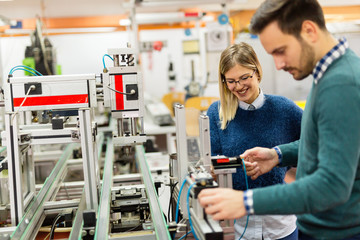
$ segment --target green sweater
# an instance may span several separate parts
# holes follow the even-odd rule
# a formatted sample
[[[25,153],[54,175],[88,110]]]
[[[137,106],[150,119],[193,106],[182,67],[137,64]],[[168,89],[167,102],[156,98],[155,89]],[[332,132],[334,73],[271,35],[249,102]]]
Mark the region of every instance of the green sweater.
[[[300,140],[292,143],[279,146],[283,155],[282,166],[297,166],[296,182],[286,185],[279,185],[253,190],[254,210],[256,214],[297,214],[298,220],[297,225],[301,231],[317,239],[339,239],[360,233],[360,168],[359,164],[360,156],[360,58],[348,48],[345,54],[331,64],[317,84],[314,83],[308,97],[302,120]]]

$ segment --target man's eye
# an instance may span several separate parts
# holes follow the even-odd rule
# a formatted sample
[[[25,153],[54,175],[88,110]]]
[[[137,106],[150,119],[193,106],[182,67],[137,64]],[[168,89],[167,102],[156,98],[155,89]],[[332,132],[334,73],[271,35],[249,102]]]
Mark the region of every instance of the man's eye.
[[[276,50],[274,54],[277,55],[283,55],[285,51],[284,49],[278,49],[277,52]]]

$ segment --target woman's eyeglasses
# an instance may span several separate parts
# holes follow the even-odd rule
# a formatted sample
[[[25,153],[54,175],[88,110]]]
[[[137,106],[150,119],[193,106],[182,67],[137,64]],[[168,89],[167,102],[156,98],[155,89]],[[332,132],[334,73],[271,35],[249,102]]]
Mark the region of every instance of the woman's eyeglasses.
[[[239,81],[231,80],[224,80],[224,83],[225,81],[228,85],[232,85],[237,83],[240,84],[240,81],[245,81],[250,78],[252,78],[254,74],[256,71],[255,69],[251,75],[249,74],[248,74],[241,76]]]

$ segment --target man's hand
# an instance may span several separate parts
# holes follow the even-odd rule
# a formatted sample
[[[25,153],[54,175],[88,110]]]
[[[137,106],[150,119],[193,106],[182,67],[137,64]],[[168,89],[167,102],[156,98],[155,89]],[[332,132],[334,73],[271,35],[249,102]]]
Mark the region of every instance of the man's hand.
[[[245,163],[246,171],[248,176],[251,176],[251,179],[254,180],[258,178],[259,176],[268,172],[280,163],[279,162],[278,155],[274,149],[256,147],[245,151],[244,153],[239,156],[244,159]]]
[[[243,193],[244,192],[226,188],[215,188],[213,189],[206,189],[202,190],[198,196],[198,199],[202,207],[205,208],[205,212],[210,215],[212,215],[213,220],[234,219],[239,218],[245,216],[247,213],[243,201]]]

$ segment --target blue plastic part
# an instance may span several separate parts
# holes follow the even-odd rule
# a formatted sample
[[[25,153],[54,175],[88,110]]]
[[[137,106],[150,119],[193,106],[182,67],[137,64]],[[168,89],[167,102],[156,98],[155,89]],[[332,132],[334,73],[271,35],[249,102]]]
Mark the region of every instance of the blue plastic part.
[[[218,16],[218,22],[222,25],[224,25],[228,23],[229,22],[229,18],[226,14],[222,14]]]

